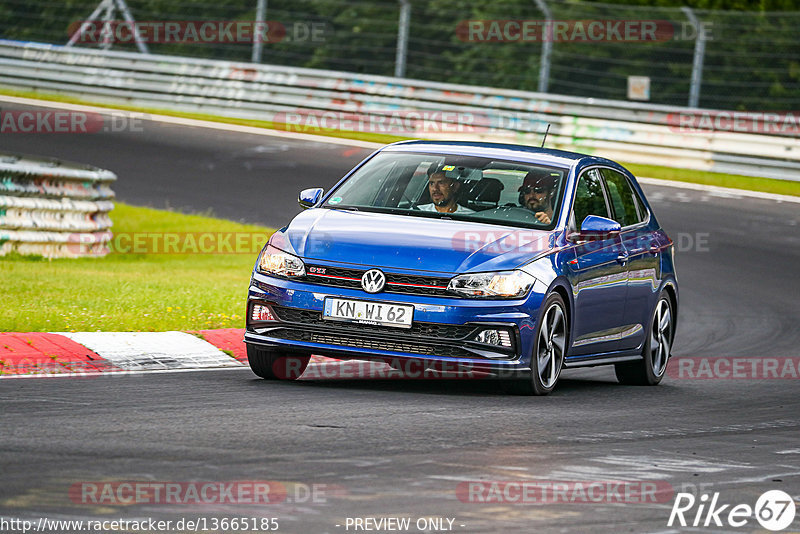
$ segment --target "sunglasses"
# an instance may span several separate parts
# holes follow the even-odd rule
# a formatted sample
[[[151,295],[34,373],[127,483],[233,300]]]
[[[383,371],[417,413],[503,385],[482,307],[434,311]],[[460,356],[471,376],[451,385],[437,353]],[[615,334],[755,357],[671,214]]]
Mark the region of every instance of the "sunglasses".
[[[547,191],[548,190],[541,186],[526,186],[520,189],[523,194],[529,194],[533,192],[537,194],[541,194]]]

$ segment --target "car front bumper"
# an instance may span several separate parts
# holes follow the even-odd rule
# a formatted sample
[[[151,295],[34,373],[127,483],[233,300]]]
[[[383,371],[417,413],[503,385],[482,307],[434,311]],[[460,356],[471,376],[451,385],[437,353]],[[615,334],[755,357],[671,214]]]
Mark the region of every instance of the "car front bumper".
[[[530,371],[530,357],[537,313],[543,297],[533,291],[527,298],[516,300],[485,300],[385,293],[371,294],[355,289],[318,285],[299,280],[289,280],[266,276],[256,272],[251,281],[248,296],[246,343],[262,347],[278,348],[282,351],[327,356],[339,359],[379,360],[393,364],[415,361],[426,368],[461,366],[494,375],[513,376]],[[331,297],[414,305],[413,326],[409,329],[375,325],[324,320],[322,314],[326,297]],[[475,338],[484,328],[508,333],[509,346],[477,342]],[[252,319],[252,309],[255,304],[268,305],[276,321],[256,321]]]

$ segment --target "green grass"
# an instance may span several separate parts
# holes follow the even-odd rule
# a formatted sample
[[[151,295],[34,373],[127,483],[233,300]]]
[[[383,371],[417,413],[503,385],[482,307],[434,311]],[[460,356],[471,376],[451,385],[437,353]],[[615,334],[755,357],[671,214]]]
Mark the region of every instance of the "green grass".
[[[800,182],[743,176],[711,172],[620,162],[636,175],[660,179],[671,180],[787,195],[800,196]],[[285,125],[268,121],[252,120],[170,110],[99,103],[79,98],[53,94],[19,90],[0,87],[0,94],[51,101],[105,107],[149,114],[155,114],[272,129],[287,130]],[[372,142],[385,144],[414,138],[401,136],[365,132],[328,129],[310,129],[299,133]],[[287,131],[297,131],[295,128]]]
[[[782,180],[717,173],[711,172],[669,168],[665,167],[627,163],[620,163],[632,172],[635,176],[639,176],[716,186],[787,195],[800,196],[800,182],[796,181]]]
[[[250,273],[257,253],[251,250],[263,244],[261,237],[273,232],[267,228],[236,223],[200,215],[188,215],[127,205],[118,203],[111,213],[116,236],[149,233],[209,232],[214,234],[232,232],[255,234],[244,253],[139,254],[115,252],[101,258],[55,259],[17,255],[0,259],[0,331],[156,331],[243,327],[246,295]]]

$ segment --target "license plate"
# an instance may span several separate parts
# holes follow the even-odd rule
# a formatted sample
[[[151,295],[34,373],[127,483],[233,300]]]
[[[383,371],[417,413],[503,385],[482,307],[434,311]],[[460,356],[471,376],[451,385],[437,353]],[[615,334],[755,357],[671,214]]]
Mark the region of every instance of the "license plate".
[[[405,328],[410,328],[412,324],[414,306],[355,300],[327,297],[324,303],[323,319]]]

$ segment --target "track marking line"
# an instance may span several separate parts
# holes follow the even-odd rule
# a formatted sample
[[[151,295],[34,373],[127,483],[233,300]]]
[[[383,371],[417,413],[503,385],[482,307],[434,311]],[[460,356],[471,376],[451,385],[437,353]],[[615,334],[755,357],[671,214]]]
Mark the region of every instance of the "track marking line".
[[[796,196],[778,194],[746,190],[716,186],[669,180],[644,177],[637,177],[637,181],[643,184],[669,187],[687,189],[704,192],[725,198],[731,198],[748,197],[781,202],[800,203],[800,197]]]
[[[10,96],[0,95],[0,101],[12,103],[65,110],[91,112],[108,115],[116,113],[140,113],[144,120],[187,126],[206,128],[259,135],[307,141],[372,149],[376,149],[386,145],[377,143],[293,132],[286,132],[272,129],[193,119],[111,108],[49,101]]]

